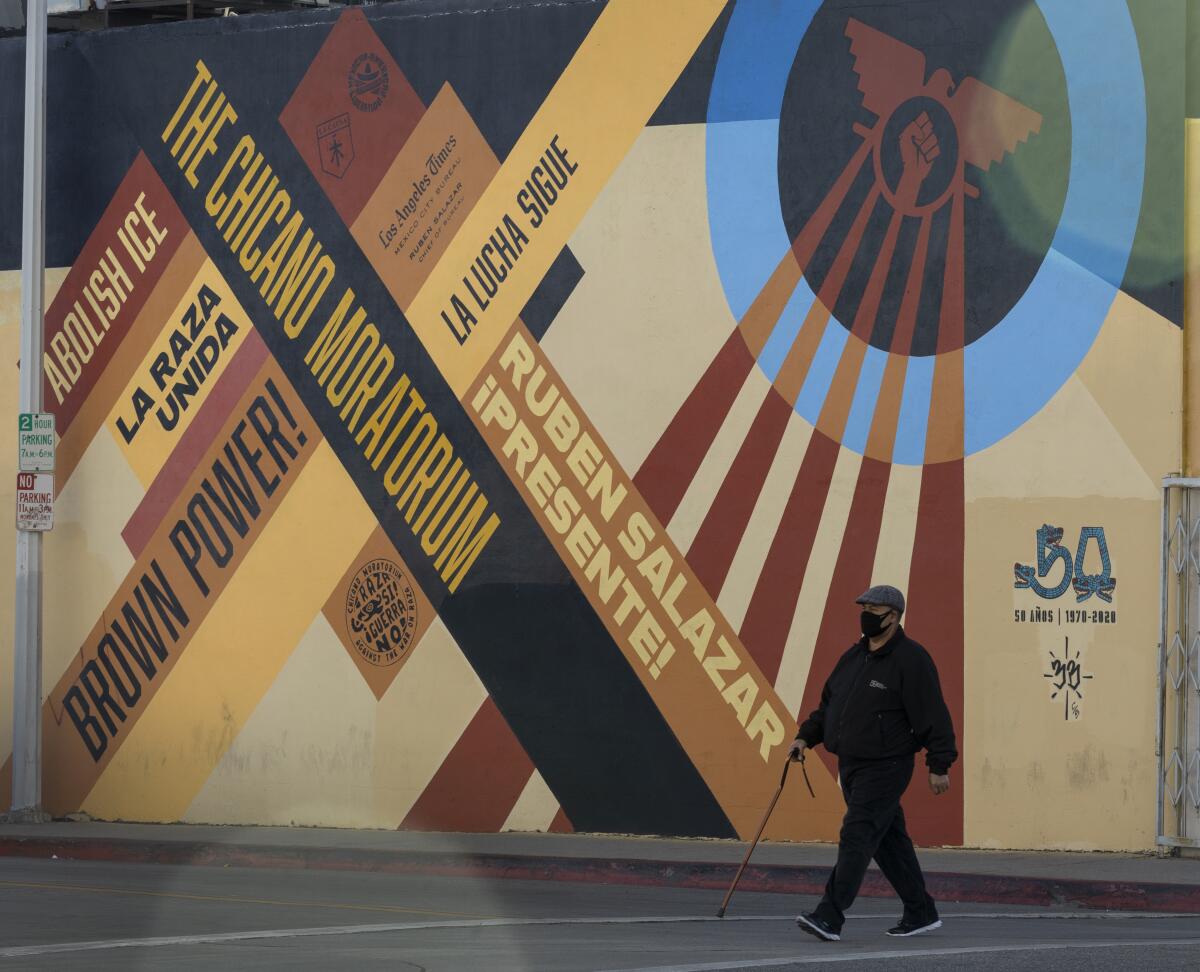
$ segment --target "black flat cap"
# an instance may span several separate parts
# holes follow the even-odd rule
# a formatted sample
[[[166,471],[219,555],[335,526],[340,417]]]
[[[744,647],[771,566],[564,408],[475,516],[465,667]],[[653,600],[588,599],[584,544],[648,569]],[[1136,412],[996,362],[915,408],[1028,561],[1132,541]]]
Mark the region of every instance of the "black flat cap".
[[[900,590],[890,585],[877,585],[871,587],[856,599],[856,604],[884,606],[892,608],[902,614],[905,609],[905,599]]]

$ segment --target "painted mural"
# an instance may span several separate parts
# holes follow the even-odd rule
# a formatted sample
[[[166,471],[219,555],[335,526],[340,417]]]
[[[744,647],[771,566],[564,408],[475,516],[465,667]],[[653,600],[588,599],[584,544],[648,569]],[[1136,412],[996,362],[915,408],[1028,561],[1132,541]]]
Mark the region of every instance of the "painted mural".
[[[554,3],[413,2],[85,35],[51,45],[45,397],[57,423],[56,525],[46,542],[44,805],[106,819],[294,824],[490,832],[505,829],[744,837],[754,832],[794,734],[836,659],[857,636],[856,595],[875,582],[906,590],[905,628],[935,657],[963,753],[945,799],[915,784],[905,802],[920,843],[1001,847],[1143,848],[1153,845],[1160,478],[1182,467],[1184,3],[1133,0],[850,3],[846,0],[582,0]],[[768,838],[832,839],[843,809],[832,758],[824,753],[774,813]],[[19,179],[0,197],[0,358],[18,360]],[[20,44],[0,44],[0,130],[20,132]],[[4,146],[6,172],[19,170],[19,137]]]

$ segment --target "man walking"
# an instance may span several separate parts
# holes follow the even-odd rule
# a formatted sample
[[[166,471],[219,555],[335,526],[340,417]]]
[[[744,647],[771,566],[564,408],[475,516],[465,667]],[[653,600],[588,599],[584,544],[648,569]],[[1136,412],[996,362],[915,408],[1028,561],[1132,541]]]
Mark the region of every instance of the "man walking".
[[[817,909],[797,917],[798,927],[823,941],[839,941],[846,911],[856,898],[870,861],[873,857],[903,902],[903,917],[887,934],[898,938],[921,934],[942,926],[933,899],[926,891],[923,875],[907,830],[900,800],[913,775],[915,753],[925,748],[931,790],[938,796],[950,789],[948,770],[957,757],[954,731],[933,660],[921,645],[907,637],[899,622],[906,606],[901,592],[894,587],[879,584],[859,596],[862,638],[840,658],[823,688],[820,703],[801,726],[789,753],[793,759],[803,759],[805,749],[823,743],[829,752],[838,755],[840,781],[847,808],[841,828],[837,860]]]

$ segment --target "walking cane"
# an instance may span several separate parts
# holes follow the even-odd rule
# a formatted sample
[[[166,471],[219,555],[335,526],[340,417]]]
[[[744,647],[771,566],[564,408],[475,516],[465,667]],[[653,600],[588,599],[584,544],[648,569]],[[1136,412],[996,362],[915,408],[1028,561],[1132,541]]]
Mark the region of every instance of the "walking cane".
[[[774,793],[751,844],[746,853],[741,863],[718,911],[716,917],[723,918],[730,900],[738,884],[773,810],[783,791],[786,781],[789,767],[793,761],[789,756],[785,764],[778,789]],[[801,764],[805,782],[811,795],[815,800],[815,793],[811,786],[804,763],[804,758],[802,754],[799,760]]]

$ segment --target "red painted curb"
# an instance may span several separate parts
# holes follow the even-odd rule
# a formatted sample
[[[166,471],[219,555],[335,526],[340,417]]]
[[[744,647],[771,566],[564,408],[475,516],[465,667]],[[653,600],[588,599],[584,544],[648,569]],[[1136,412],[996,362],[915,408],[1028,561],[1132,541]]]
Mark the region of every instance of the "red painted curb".
[[[0,857],[7,857],[129,863],[355,871],[445,876],[539,880],[726,890],[736,870],[734,864],[415,851],[381,851],[353,848],[285,847],[182,841],[154,841],[108,838],[0,837]],[[930,892],[939,900],[1034,906],[1072,905],[1089,909],[1200,913],[1200,885],[1082,880],[943,872],[926,872]],[[806,894],[821,893],[829,871],[825,867],[778,865],[750,865],[738,886],[743,891]],[[894,897],[894,892],[881,874],[869,873],[861,893],[873,897]]]

